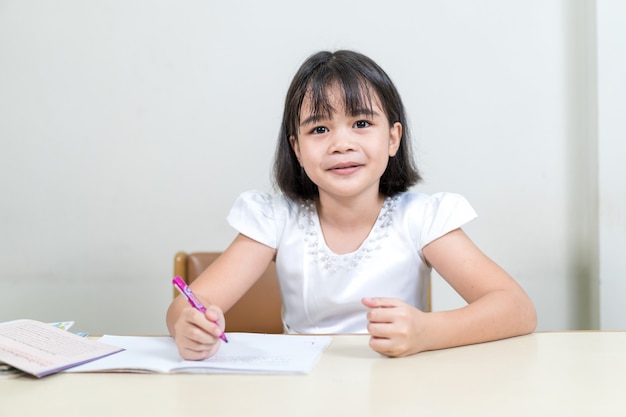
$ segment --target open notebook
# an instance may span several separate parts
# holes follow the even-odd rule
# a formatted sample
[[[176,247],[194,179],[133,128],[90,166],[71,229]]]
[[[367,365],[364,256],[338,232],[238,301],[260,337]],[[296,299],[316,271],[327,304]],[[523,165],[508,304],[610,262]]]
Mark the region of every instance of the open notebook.
[[[229,343],[222,343],[217,354],[209,359],[198,361],[186,361],[181,358],[174,341],[171,337],[118,336],[104,335],[99,342],[125,349],[118,353],[68,370],[65,372],[142,372],[165,373],[273,373],[303,374],[309,373],[331,342],[331,336],[288,335],[243,333],[228,333]]]

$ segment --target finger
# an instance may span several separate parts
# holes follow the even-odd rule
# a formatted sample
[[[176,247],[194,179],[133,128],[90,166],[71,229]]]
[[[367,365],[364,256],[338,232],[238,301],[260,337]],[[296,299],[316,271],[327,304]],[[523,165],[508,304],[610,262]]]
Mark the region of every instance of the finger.
[[[225,323],[224,317],[219,307],[214,307],[210,307],[203,313],[195,309],[191,308],[185,311],[184,320],[210,334],[218,336],[222,334]]]
[[[222,334],[222,330],[218,325],[211,321],[202,313],[194,309],[188,309],[181,315],[181,319],[175,326],[175,334],[188,340],[184,342],[185,344],[194,343],[198,345],[205,345],[214,344],[216,339]]]
[[[187,332],[191,331],[191,328],[196,328],[203,332],[207,333],[211,333],[211,331],[215,325],[215,324],[208,320],[205,314],[192,308],[186,310],[182,316],[182,321],[181,326],[183,326],[183,330],[187,329]]]
[[[370,323],[391,323],[395,321],[396,314],[398,309],[394,307],[386,307],[384,308],[374,308],[370,309],[367,313],[367,318]]]
[[[393,344],[391,340],[386,338],[382,338],[371,336],[369,342],[370,347],[375,351],[383,355],[392,356],[393,348]]]
[[[392,327],[388,324],[373,323],[369,323],[367,327],[367,331],[372,338],[388,340],[392,339],[394,335]]]
[[[218,322],[218,326],[222,329],[225,328],[225,324],[224,315],[221,309],[217,306],[212,305],[207,308],[207,309],[205,313],[205,317],[210,321],[214,323]]]
[[[183,345],[185,344],[179,346],[179,352],[182,357],[188,360],[200,360],[205,359],[214,355],[219,345],[219,340],[217,340],[216,343],[209,345]]]
[[[191,344],[201,346],[210,345],[214,344],[219,337],[218,333],[221,331],[214,323],[210,323],[207,328],[203,328],[196,326],[192,325],[186,328],[184,332],[182,332],[182,336],[187,340],[186,344]],[[202,321],[207,321],[204,317]]]
[[[370,308],[378,308],[393,307],[397,307],[404,304],[401,300],[394,298],[378,297],[366,298],[368,297],[362,299],[362,303],[366,306]]]
[[[182,357],[189,359],[203,359],[210,356],[217,351],[220,343],[219,337],[200,328],[193,325],[189,325],[183,331],[177,332],[177,344]],[[204,317],[203,320],[207,321]]]

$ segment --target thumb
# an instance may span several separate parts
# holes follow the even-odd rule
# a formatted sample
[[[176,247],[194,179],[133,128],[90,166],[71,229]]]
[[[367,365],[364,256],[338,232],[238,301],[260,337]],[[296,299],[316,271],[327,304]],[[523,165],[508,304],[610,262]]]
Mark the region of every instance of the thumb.
[[[214,305],[212,305],[207,308],[205,315],[210,321],[223,323],[224,321],[224,316],[221,309]]]

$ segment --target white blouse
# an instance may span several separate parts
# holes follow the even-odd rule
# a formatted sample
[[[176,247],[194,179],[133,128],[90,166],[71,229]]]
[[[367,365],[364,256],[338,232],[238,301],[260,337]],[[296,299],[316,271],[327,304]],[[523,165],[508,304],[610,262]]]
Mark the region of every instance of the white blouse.
[[[420,193],[403,193],[387,198],[369,235],[359,248],[353,253],[337,255],[328,248],[324,240],[314,202],[298,203],[284,196],[255,191],[242,193],[236,201],[227,218],[229,224],[242,234],[277,250],[276,264],[283,302],[283,320],[286,332],[316,334],[367,333],[366,307],[361,304],[362,297],[388,297],[397,298],[422,310],[427,307],[427,292],[431,269],[423,257],[422,250],[425,245],[475,218],[476,214],[466,199],[459,195],[450,193],[438,193],[431,196]]]

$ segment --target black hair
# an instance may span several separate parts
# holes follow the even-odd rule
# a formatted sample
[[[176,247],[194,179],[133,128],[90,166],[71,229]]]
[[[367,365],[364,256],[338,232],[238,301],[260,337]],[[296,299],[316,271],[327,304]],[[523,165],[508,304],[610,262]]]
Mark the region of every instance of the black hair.
[[[319,194],[317,186],[310,180],[300,165],[291,145],[291,137],[297,140],[302,106],[305,98],[310,98],[313,115],[329,116],[333,111],[327,92],[337,84],[343,91],[345,108],[348,115],[357,109],[372,108],[372,97],[370,90],[376,95],[391,127],[396,121],[402,125],[402,135],[398,151],[395,156],[390,158],[388,165],[380,180],[379,192],[388,197],[407,190],[421,179],[412,157],[407,120],[400,95],[388,75],[371,59],[357,52],[344,50],[334,52],[323,51],[312,55],[302,64],[293,79],[286,95],[283,117],[278,140],[273,168],[275,184],[285,195],[295,200],[305,200],[316,199]]]

